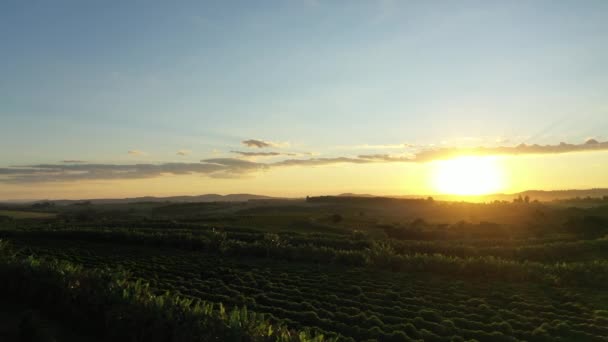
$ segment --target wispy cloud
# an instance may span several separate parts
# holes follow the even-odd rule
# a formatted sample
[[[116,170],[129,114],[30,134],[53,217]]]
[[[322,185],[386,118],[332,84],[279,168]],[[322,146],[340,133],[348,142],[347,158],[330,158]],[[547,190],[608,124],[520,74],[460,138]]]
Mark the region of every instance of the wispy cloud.
[[[260,140],[254,139],[248,139],[250,140],[246,140],[242,141],[242,144],[248,147],[255,148],[262,148],[271,147],[273,146],[272,143]]]
[[[343,163],[349,163],[362,164],[371,162],[373,161],[358,158],[342,157],[336,157],[332,158],[321,158],[299,159],[289,159],[274,163],[268,165],[275,166],[318,166],[334,164]]]
[[[254,152],[236,151],[234,150],[229,152],[240,155],[244,157],[270,157],[285,156],[289,156],[293,157],[303,155],[308,156],[312,156],[313,154],[314,153],[306,152]]]
[[[423,150],[415,154],[413,161],[423,162],[441,159],[446,159],[463,155],[518,155],[541,154],[554,154],[578,152],[608,150],[608,141],[604,142],[600,142],[594,139],[591,139],[582,144],[571,144],[562,142],[555,145],[540,145],[536,144],[532,145],[522,144],[515,146],[481,147],[465,148],[456,148],[446,147],[435,149],[431,149]]]
[[[145,155],[145,152],[138,150],[129,150],[127,153],[130,155],[138,156],[143,155]]]
[[[201,163],[218,167],[218,169],[212,172],[208,173],[209,176],[215,178],[233,178],[270,168],[270,164],[261,163],[233,158],[212,158],[210,159],[205,159],[201,160]]]
[[[17,183],[62,182],[86,180],[140,179],[157,177],[164,175],[175,175],[200,174],[215,178],[233,178],[276,167],[295,166],[318,166],[339,163],[367,163],[372,161],[353,158],[340,157],[334,158],[290,159],[272,163],[262,163],[233,158],[218,158],[204,159],[199,163],[181,163],[139,164],[130,165],[120,164],[42,164],[18,167],[0,168],[0,182],[9,183]]]
[[[192,152],[188,150],[180,150],[176,152],[176,155],[183,156],[189,155]]]
[[[233,151],[229,151],[232,153],[238,154],[242,156],[251,157],[265,157],[280,156],[284,154],[277,152],[253,152]]]
[[[65,165],[41,164],[24,167],[4,168],[0,168],[0,182],[13,183],[56,182],[62,182],[84,180],[140,179],[141,178],[151,178],[167,174],[180,175],[196,173],[203,174],[209,174],[220,171],[226,167],[209,163],[166,163],[162,164],[138,164],[132,165],[110,164],[71,164]]]
[[[57,164],[41,164],[0,168],[0,182],[9,183],[63,182],[83,180],[101,180],[150,178],[165,175],[174,175],[197,174],[215,178],[232,178],[250,175],[256,172],[282,167],[297,167],[320,166],[343,163],[358,164],[381,163],[420,163],[469,155],[520,155],[569,153],[589,151],[608,151],[608,141],[602,142],[590,138],[584,144],[530,145],[522,144],[515,146],[485,147],[465,148],[443,147],[423,150],[410,154],[362,154],[355,157],[340,156],[336,157],[320,158],[286,159],[278,161],[265,163],[235,158],[216,158],[204,159],[197,163],[182,163],[136,164],[131,165],[119,164],[97,164],[77,163],[73,161],[67,161]],[[278,152],[251,152],[232,151],[245,156],[274,156],[285,155]]]
[[[86,161],[82,160],[63,160],[60,162],[68,164],[75,164],[86,163]]]
[[[409,157],[397,155],[381,154],[370,154],[368,155],[359,155],[358,158],[371,161],[386,162],[411,162],[413,158]]]
[[[275,142],[263,140],[255,139],[250,139],[240,142],[244,145],[250,148],[266,148],[270,147],[279,148],[285,148],[290,146],[290,142]]]

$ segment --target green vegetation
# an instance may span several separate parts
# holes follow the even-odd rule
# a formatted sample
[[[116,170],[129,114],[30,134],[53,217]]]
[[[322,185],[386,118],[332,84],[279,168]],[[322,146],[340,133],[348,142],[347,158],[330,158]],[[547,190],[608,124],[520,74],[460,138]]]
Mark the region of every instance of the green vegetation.
[[[244,307],[228,310],[221,304],[215,304],[183,297],[171,293],[155,294],[145,282],[131,281],[126,273],[95,269],[87,269],[64,262],[40,260],[32,257],[22,258],[16,256],[0,241],[0,274],[5,281],[0,284],[0,292],[5,300],[17,301],[21,304],[61,318],[81,330],[109,341],[203,341],[220,340],[243,341],[308,341],[313,342],[332,341],[318,334],[316,336],[305,330],[298,332],[270,322],[261,314],[250,312]],[[20,321],[19,340],[38,341],[46,340],[52,341],[53,337],[32,321],[31,315]]]
[[[42,212],[25,211],[11,210],[0,210],[0,217],[12,218],[17,219],[42,219],[51,218],[56,216],[54,213]]]
[[[348,341],[608,341],[608,243],[605,207],[567,208],[528,201],[486,204],[446,203],[428,200],[345,199],[333,200],[329,197],[302,202],[270,203],[196,203],[180,204],[152,203],[109,205],[48,206],[45,210],[58,216],[45,219],[10,219],[1,224],[0,236],[14,246],[15,255],[4,254],[1,279],[11,279],[0,291],[44,315],[61,317],[60,325],[71,324],[85,334],[109,340],[205,341],[209,340],[260,341],[340,340]],[[450,217],[451,221],[438,222],[437,217]]]

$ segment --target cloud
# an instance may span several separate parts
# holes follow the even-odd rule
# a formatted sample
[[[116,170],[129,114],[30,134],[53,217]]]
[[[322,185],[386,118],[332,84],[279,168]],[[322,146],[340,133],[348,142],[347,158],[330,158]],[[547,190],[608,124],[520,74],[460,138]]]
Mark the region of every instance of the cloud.
[[[337,157],[333,158],[321,158],[299,159],[289,159],[270,164],[272,166],[318,166],[334,164],[341,163],[348,163],[361,164],[373,162],[372,160],[361,159],[357,158],[343,157]]]
[[[265,165],[263,164],[245,160],[233,158],[212,158],[206,159],[201,160],[201,163],[211,164],[224,166],[228,167],[252,169]]]
[[[231,151],[229,152],[233,153],[248,157],[268,157],[272,156],[289,155],[294,155],[296,154],[287,153],[285,154],[277,152],[251,152],[235,151]]]
[[[457,148],[444,147],[422,150],[410,155],[372,154],[363,154],[356,157],[347,157],[343,156],[324,158],[287,159],[274,162],[264,163],[235,158],[216,158],[204,159],[197,163],[126,164],[98,164],[74,163],[44,164],[0,168],[0,183],[16,183],[21,184],[43,182],[61,182],[89,180],[137,179],[158,177],[164,175],[177,175],[196,174],[216,178],[232,178],[243,177],[261,171],[283,167],[293,167],[322,166],[342,163],[361,164],[399,162],[420,163],[460,156],[475,155],[519,155],[564,153],[590,151],[608,151],[608,141],[602,142],[591,139],[582,144],[532,145],[521,144],[516,146]],[[261,152],[263,156],[276,156],[275,152]],[[248,152],[232,151],[245,156]]]
[[[146,154],[142,151],[138,150],[130,150],[129,149],[128,154],[137,156],[141,155],[145,155]]]
[[[265,148],[269,147],[280,148],[286,148],[290,146],[290,142],[277,142],[267,141],[256,139],[248,139],[250,140],[245,140],[241,142],[244,145],[251,148]]]
[[[190,154],[192,152],[188,150],[180,150],[176,152],[176,155],[185,156]]]
[[[272,143],[260,140],[252,139],[248,139],[250,140],[246,140],[242,141],[242,144],[248,147],[255,148],[261,148],[272,147],[274,146]]]
[[[59,172],[66,167],[62,165],[55,165],[54,167],[36,168],[33,166],[29,167],[29,166],[14,167],[6,168],[0,168],[0,176],[5,175],[12,176],[26,174],[39,174],[53,172]]]
[[[430,161],[440,159],[446,159],[458,156],[467,155],[520,155],[543,154],[556,154],[576,152],[595,151],[599,151],[608,150],[608,141],[602,142],[591,139],[582,144],[570,144],[562,142],[555,145],[540,145],[536,144],[532,145],[522,144],[515,146],[481,147],[467,148],[453,148],[447,147],[436,149],[430,149],[421,151],[415,154],[413,161],[422,162]]]
[[[132,165],[110,164],[70,164],[66,165],[58,164],[41,164],[24,167],[18,167],[0,168],[0,182],[11,183],[59,182],[86,180],[138,179],[145,178],[151,178],[167,174],[179,175],[192,174],[209,174],[222,171],[227,168],[225,166],[208,163],[165,163],[161,164],[136,164]]]
[[[201,163],[217,166],[219,169],[209,174],[210,177],[217,178],[234,178],[257,171],[268,169],[271,166],[268,164],[260,163],[234,158],[213,158],[201,160]]]
[[[340,163],[368,163],[372,161],[353,158],[339,157],[335,158],[291,159],[273,163],[261,163],[235,158],[218,158],[204,159],[197,163],[128,164],[41,164],[26,166],[0,168],[0,182],[21,184],[30,183],[53,182],[62,182],[90,180],[140,179],[151,178],[166,175],[177,175],[198,174],[216,178],[233,178],[277,167],[292,166],[317,166]]]
[[[233,150],[229,152],[240,155],[244,157],[271,157],[286,156],[290,157],[303,156],[312,156],[316,154],[309,152],[273,152],[275,151],[267,152],[249,152]]]
[[[413,160],[410,158],[402,156],[398,156],[386,154],[371,154],[369,155],[359,155],[358,158],[366,160],[384,162],[410,162]]]
[[[63,160],[60,162],[68,164],[73,164],[86,163],[86,161],[80,160]]]

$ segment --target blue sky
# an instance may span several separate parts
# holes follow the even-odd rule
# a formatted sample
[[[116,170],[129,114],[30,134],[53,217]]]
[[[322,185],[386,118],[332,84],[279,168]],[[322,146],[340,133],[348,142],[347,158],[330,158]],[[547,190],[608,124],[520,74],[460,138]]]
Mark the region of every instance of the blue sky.
[[[189,150],[191,160],[229,154],[231,150],[242,149],[241,140],[254,138],[287,143],[293,151],[331,157],[368,152],[356,146],[411,143],[423,146],[496,145],[533,144],[580,143],[589,138],[608,140],[608,1],[142,1],[57,1],[1,1],[0,8],[0,154],[1,166],[57,162],[66,158],[108,163],[133,162],[128,150],[143,150],[139,160],[162,162],[177,160],[176,150]]]

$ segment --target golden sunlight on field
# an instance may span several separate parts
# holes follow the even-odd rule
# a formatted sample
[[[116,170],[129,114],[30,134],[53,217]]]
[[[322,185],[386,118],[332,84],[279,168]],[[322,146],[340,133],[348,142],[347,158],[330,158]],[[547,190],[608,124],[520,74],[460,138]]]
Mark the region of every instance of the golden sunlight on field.
[[[432,176],[434,185],[438,193],[458,195],[483,195],[503,191],[505,187],[504,172],[496,157],[463,156],[452,159],[435,162]]]

